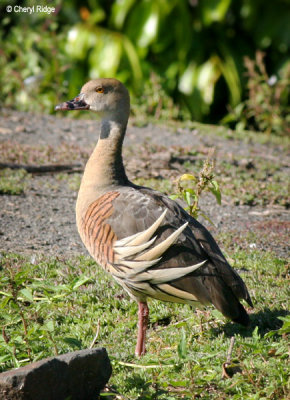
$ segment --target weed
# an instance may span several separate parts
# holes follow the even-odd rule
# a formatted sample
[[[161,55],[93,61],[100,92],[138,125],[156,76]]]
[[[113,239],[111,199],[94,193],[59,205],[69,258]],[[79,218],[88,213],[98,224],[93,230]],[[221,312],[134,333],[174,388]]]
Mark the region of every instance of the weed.
[[[204,162],[202,168],[198,174],[198,178],[191,174],[183,174],[177,181],[177,188],[178,192],[170,197],[173,199],[180,198],[184,200],[187,205],[186,209],[190,215],[197,219],[200,214],[202,216],[212,223],[209,217],[200,209],[199,204],[201,194],[205,191],[209,191],[214,194],[218,204],[221,204],[221,194],[219,186],[217,182],[214,178],[213,169],[214,171],[214,164],[213,160],[210,160],[210,155]]]

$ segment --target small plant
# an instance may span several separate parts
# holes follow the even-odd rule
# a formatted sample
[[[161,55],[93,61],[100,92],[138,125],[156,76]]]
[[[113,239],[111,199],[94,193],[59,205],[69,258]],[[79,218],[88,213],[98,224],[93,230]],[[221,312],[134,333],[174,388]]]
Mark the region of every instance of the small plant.
[[[197,177],[191,174],[184,174],[180,176],[177,182],[177,194],[170,197],[173,199],[179,198],[184,200],[187,205],[186,209],[190,215],[197,219],[200,215],[206,219],[213,224],[209,217],[202,211],[199,205],[200,198],[202,193],[206,191],[209,191],[214,194],[215,197],[218,204],[221,204],[221,194],[218,182],[213,178],[215,177],[213,172],[214,168],[214,161],[210,159],[210,154],[209,157],[204,161],[203,166]]]
[[[269,76],[266,70],[264,59],[266,54],[257,50],[255,60],[251,60],[248,56],[244,58],[244,64],[247,70],[246,75],[248,79],[247,86],[248,98],[237,106],[228,116],[224,118],[224,122],[238,121],[236,125],[236,130],[242,130],[247,128],[261,131],[269,134],[273,133],[284,136],[290,133],[289,124],[290,123],[288,102],[289,92],[290,70],[290,64],[286,65],[282,71],[280,77],[275,75]]]

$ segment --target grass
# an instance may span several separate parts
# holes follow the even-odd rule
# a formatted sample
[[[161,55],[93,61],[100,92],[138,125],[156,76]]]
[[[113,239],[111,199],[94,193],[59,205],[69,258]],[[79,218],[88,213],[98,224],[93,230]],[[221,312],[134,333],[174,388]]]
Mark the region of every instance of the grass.
[[[24,192],[27,185],[27,181],[29,177],[29,175],[25,170],[21,169],[17,170],[14,170],[7,168],[0,170],[0,196],[1,194],[10,195],[22,195]]]
[[[263,160],[262,158],[256,157],[254,162],[237,158],[231,162],[224,160],[217,165],[217,176],[220,178],[223,194],[231,197],[232,201],[237,205],[241,204],[265,206],[276,204],[285,207],[289,207],[289,194],[288,171],[284,168],[272,162]]]
[[[234,261],[233,266],[241,271],[253,297],[255,308],[251,313],[252,327],[247,329],[226,321],[215,309],[195,312],[189,306],[150,301],[150,328],[148,334],[148,352],[141,360],[134,357],[137,323],[137,306],[111,278],[88,257],[77,257],[73,259],[46,258],[42,256],[23,256],[16,254],[2,254],[0,275],[1,311],[0,323],[3,328],[0,344],[0,363],[2,371],[21,366],[29,362],[53,355],[89,347],[99,329],[96,345],[106,347],[113,366],[113,374],[110,381],[110,386],[128,399],[228,399],[287,399],[287,334],[289,327],[284,320],[287,313],[287,293],[289,289],[285,260],[278,259],[269,253],[237,250],[229,254]],[[241,370],[230,379],[222,379],[222,366],[226,359],[230,338],[235,335],[235,344],[232,357]]]

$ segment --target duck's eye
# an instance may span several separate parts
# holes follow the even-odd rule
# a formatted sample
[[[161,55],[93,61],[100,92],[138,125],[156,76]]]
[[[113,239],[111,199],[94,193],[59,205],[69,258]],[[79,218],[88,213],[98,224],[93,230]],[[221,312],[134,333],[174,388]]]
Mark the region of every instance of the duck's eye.
[[[104,89],[102,87],[98,87],[94,90],[98,93],[104,93]]]

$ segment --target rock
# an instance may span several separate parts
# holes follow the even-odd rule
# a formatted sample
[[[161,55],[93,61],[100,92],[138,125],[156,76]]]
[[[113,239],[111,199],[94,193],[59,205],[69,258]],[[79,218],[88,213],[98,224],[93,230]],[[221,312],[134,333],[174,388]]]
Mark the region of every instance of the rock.
[[[98,349],[90,349],[77,351],[65,354],[60,356],[48,358],[25,366],[21,368],[5,372],[0,374],[0,400],[64,400],[69,398],[71,400],[95,400],[101,390],[109,380],[112,370],[106,349],[100,348]]]

